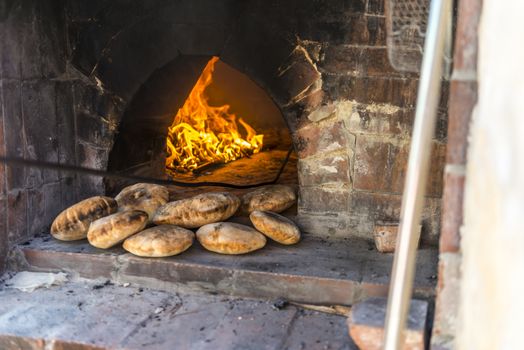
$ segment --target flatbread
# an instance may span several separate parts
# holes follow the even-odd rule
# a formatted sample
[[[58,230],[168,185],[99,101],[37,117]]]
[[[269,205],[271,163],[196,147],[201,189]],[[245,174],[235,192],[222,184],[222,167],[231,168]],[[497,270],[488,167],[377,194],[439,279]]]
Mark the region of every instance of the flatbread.
[[[169,199],[169,194],[168,189],[164,186],[154,184],[142,183],[138,183],[124,188],[120,192],[115,198],[118,204],[119,211],[134,210],[138,210],[145,211],[148,215],[150,220],[153,218],[154,214],[159,207],[167,203]]]
[[[282,244],[289,245],[297,243],[300,239],[301,234],[299,229],[294,222],[287,218],[274,212],[264,211],[253,211],[250,215],[250,219],[256,229],[268,237],[277,242]]]
[[[228,222],[219,222],[202,226],[196,233],[197,238],[201,245],[208,250],[218,253],[225,254],[245,254],[263,248],[266,243],[266,238],[259,232],[249,226]]]
[[[283,185],[270,185],[258,188],[251,192],[247,193],[242,197],[241,210],[241,214],[248,215],[255,210],[264,211],[270,211],[279,213],[289,208],[296,203],[296,196],[295,191],[292,187]]]
[[[130,236],[144,229],[148,221],[148,216],[146,212],[138,210],[126,210],[128,211],[119,212],[99,219],[91,223],[87,235],[87,237],[90,244],[98,248],[105,249],[109,248],[121,242]]]
[[[188,249],[192,244],[194,240],[194,234],[192,231],[173,225],[161,225],[159,226],[152,227],[140,232],[124,241],[123,248],[127,251],[135,255],[143,257],[164,257],[176,255],[181,253]]]
[[[224,192],[213,192],[198,195],[194,197],[167,203],[158,209],[153,219],[154,224],[171,224],[186,228],[197,228],[207,224],[226,220],[236,212],[240,204],[240,199],[236,196],[232,194]]]
[[[96,196],[84,200],[64,210],[56,217],[51,226],[51,233],[54,238],[66,241],[85,239],[87,234],[90,223],[98,219],[117,212],[117,203],[113,198],[101,196]]]

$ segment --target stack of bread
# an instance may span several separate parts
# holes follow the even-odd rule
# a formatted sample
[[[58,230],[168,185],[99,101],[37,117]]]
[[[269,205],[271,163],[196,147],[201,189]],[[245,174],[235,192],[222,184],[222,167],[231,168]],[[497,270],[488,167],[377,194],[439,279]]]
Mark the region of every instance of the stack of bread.
[[[285,185],[271,185],[258,188],[240,198],[233,194],[225,192],[213,192],[197,195],[193,197],[169,202],[169,193],[166,187],[153,184],[139,183],[125,188],[114,198],[100,196],[92,197],[75,204],[58,215],[51,227],[51,234],[57,239],[67,241],[78,240],[87,238],[90,244],[101,249],[108,249],[123,242],[123,248],[133,254],[145,257],[164,257],[180,254],[192,246],[195,237],[205,249],[222,254],[244,254],[263,248],[267,237],[279,243],[287,245],[297,243],[300,239],[300,231],[293,221],[279,214],[296,203],[296,195],[293,188]],[[244,215],[249,217],[253,227],[232,222],[226,222],[234,215]]]

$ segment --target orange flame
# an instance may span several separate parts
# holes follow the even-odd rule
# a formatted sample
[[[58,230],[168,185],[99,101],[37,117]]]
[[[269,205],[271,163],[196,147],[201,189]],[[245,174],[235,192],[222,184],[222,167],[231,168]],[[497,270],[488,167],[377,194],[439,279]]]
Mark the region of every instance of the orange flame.
[[[238,120],[247,133],[246,138],[242,137],[238,129],[235,114],[229,113],[229,104],[217,107],[209,105],[205,90],[212,82],[212,75],[215,63],[218,61],[218,57],[212,57],[207,64],[184,104],[178,111],[171,126],[168,130],[166,168],[168,175],[183,172],[189,172],[212,163],[226,163],[259,152],[263,145],[263,135],[258,135],[255,130],[240,118]]]

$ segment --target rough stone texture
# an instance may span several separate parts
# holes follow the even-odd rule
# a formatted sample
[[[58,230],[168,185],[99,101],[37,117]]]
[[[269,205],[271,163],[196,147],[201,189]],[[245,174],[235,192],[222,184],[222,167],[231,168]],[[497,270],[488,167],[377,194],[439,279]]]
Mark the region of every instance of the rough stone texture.
[[[0,287],[0,296],[4,302],[0,306],[0,347],[5,350],[18,349],[45,350],[96,350],[121,348],[130,349],[281,349],[319,348],[357,350],[347,333],[344,317],[307,310],[300,307],[289,305],[279,309],[273,306],[273,302],[198,294],[179,293],[175,294],[142,288],[136,285],[124,286],[102,281],[75,281],[47,289],[39,289],[32,293],[24,293],[4,286]]]
[[[448,154],[446,160],[448,164],[465,164],[467,157],[467,145],[463,142],[469,134],[471,117],[475,106],[477,102],[477,88],[476,75],[472,77],[460,77],[460,75],[456,78],[452,78],[450,86],[450,106],[449,110],[450,116],[448,124]]]
[[[77,129],[83,135],[92,135],[86,141],[95,143],[95,148],[112,143],[112,136],[103,121],[111,120],[110,113],[98,113],[99,104],[92,100],[87,103],[80,103],[80,99],[89,100],[85,94],[75,94],[75,86],[90,86],[104,96],[96,86],[96,82],[85,79],[69,65],[63,5],[58,1],[39,2],[35,1],[14,2],[2,3],[2,18],[0,22],[0,107],[3,112],[1,116],[1,154],[75,165],[79,162]],[[3,260],[13,244],[23,241],[35,234],[47,231],[54,217],[62,210],[90,193],[100,194],[104,189],[101,183],[94,189],[85,189],[77,176],[48,170],[8,166],[2,169],[1,199],[7,206],[2,209],[3,221],[0,244],[0,271],[3,271]],[[88,116],[95,124],[82,123]],[[95,168],[101,162],[94,162]]]
[[[386,194],[356,191],[351,197],[349,213],[350,213],[347,224],[347,229],[353,231],[356,235],[361,234],[361,238],[372,234],[374,225],[378,221],[392,222],[399,221],[402,196],[395,194]],[[439,238],[440,217],[436,213],[440,212],[440,199],[427,198],[422,213],[422,220],[421,243],[424,244],[436,245]]]
[[[431,339],[431,349],[453,349],[454,335],[458,327],[457,320],[457,311],[459,306],[460,294],[461,272],[460,273],[461,257],[460,253],[441,253],[439,257],[439,276],[437,288],[437,296],[435,308],[435,314]]]
[[[379,138],[364,136],[358,137],[355,151],[354,188],[360,190],[401,194],[403,189],[406,173],[410,144],[396,140],[388,140],[383,137]],[[436,197],[441,197],[443,173],[443,168],[446,146],[437,142],[433,142],[432,147],[432,159],[426,191],[427,196]]]
[[[282,297],[299,302],[322,304],[341,304],[348,305],[369,296],[386,296],[393,255],[377,253],[371,242],[361,239],[332,240],[320,239],[310,235],[304,235],[298,244],[286,247],[271,241],[261,250],[242,256],[224,256],[207,251],[197,243],[180,255],[166,258],[141,258],[125,252],[120,246],[105,250],[96,249],[85,241],[67,242],[56,241],[47,235],[43,238],[36,238],[18,247],[12,259],[12,269],[19,269],[42,271],[63,271],[86,278],[106,278],[122,283],[129,282],[167,291],[182,291],[186,290],[264,298],[277,298]],[[426,298],[432,295],[435,285],[437,250],[433,248],[423,248],[418,251],[418,260],[415,285],[415,295]]]
[[[297,131],[294,136],[295,147],[299,158],[306,158],[314,155],[318,155],[322,156],[329,152],[345,150],[354,146],[354,136],[352,135],[345,129],[342,121],[334,121],[330,120],[317,124],[311,124],[298,130]]]
[[[299,162],[297,170],[301,186],[313,186],[319,183],[325,184],[334,183],[350,184],[351,180],[350,173],[351,173],[352,165],[353,153],[351,149],[346,150],[342,150],[338,152],[334,152],[329,155],[318,158],[313,157],[304,159]]]
[[[140,86],[148,86],[155,73],[162,71],[182,57],[188,57],[196,70],[209,56],[217,55],[232,67],[247,75],[267,92],[280,109],[294,139],[294,144],[304,173],[299,180],[305,192],[328,193],[335,184],[344,188],[339,198],[330,206],[302,205],[298,214],[333,215],[331,227],[344,227],[349,220],[353,227],[370,227],[370,218],[382,215],[371,208],[371,213],[358,216],[346,211],[362,188],[374,195],[399,193],[406,152],[412,127],[412,116],[418,81],[417,75],[393,71],[388,63],[385,42],[385,21],[382,1],[275,1],[203,0],[197,3],[187,0],[173,3],[163,0],[134,3],[104,0],[94,2],[43,0],[2,3],[0,66],[2,121],[2,149],[7,155],[53,161],[102,169],[110,167],[109,155],[118,130],[124,134],[122,116],[133,104],[133,96],[140,96]],[[77,200],[105,192],[104,183],[100,178],[17,167],[6,167],[3,177],[6,184],[2,197],[9,201],[26,197],[16,208],[7,210],[7,222],[16,223],[16,227],[6,228],[15,243],[45,229],[59,211]],[[436,133],[433,177],[428,185],[429,195],[438,200],[441,190],[442,153],[444,149],[448,86],[443,84],[439,127]],[[361,165],[371,163],[369,157],[373,148],[378,154],[375,170],[391,165],[384,177],[379,170],[374,183],[356,172]],[[192,85],[189,77],[180,87],[181,96]],[[335,151],[345,152],[343,161],[336,160]],[[151,147],[164,148],[156,136]],[[13,218],[25,206],[25,218]],[[357,233],[371,240],[371,230]]]
[[[348,321],[349,332],[351,337],[359,349],[374,350],[379,350],[383,348],[384,327],[387,304],[387,298],[370,298],[353,306]],[[411,300],[410,305],[403,349],[410,350],[421,350],[425,349],[426,335],[426,323],[428,308],[428,302],[419,300]]]
[[[299,216],[306,216],[310,213],[332,213],[332,216],[337,216],[339,211],[347,212],[349,209],[351,194],[350,188],[346,185],[342,184],[336,184],[332,186],[304,186],[300,187],[298,205]],[[316,231],[307,225],[306,226],[306,231],[314,233]],[[323,231],[317,231],[318,234]]]
[[[439,248],[442,253],[453,252],[458,252],[460,249],[460,229],[463,223],[463,207],[465,180],[465,171],[464,166],[456,166],[452,165],[447,167],[444,178],[444,190],[442,207],[442,211],[444,215],[442,219],[441,228],[440,244]]]
[[[470,122],[477,99],[476,65],[471,68],[473,77],[460,77],[460,70],[455,70],[457,77],[453,78],[451,84],[449,129],[448,132],[449,137],[445,171],[445,182],[443,198],[443,212],[442,229],[440,243],[441,252],[458,252],[460,245],[460,230],[463,220],[463,197],[465,177],[465,167],[467,160],[467,140]],[[456,52],[456,56],[461,56],[460,52]]]
[[[396,246],[399,227],[399,224],[376,224],[374,228],[373,238],[374,238],[375,245],[378,251],[382,253],[391,253],[395,251]]]

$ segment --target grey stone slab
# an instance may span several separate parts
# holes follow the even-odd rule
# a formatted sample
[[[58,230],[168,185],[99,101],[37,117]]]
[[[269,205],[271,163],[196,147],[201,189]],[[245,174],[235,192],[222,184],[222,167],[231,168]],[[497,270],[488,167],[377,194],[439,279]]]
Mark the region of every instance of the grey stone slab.
[[[282,246],[270,241],[265,248],[248,255],[234,256],[221,255],[204,250],[197,242],[187,251],[180,255],[166,258],[145,258],[133,256],[119,247],[103,250],[92,247],[86,241],[66,242],[57,241],[49,236],[42,235],[20,247],[31,269],[63,270],[78,273],[81,277],[92,278],[101,277],[110,278],[116,281],[138,283],[148,287],[171,291],[185,290],[260,298],[277,298],[281,297],[301,302],[328,304],[349,304],[371,296],[386,296],[393,255],[381,254],[374,250],[370,250],[368,242],[361,240],[326,240],[307,236],[296,246]],[[416,296],[431,297],[434,293],[437,253],[430,249],[423,249],[418,252],[420,268],[417,272],[416,285]]]
[[[249,302],[243,301],[231,304],[231,309],[216,328],[208,333],[208,335],[204,341],[196,344],[196,349],[275,349],[280,349],[287,338],[289,328],[293,321],[297,312],[295,308],[291,307],[280,310],[273,309],[269,303],[252,301]]]
[[[351,320],[354,324],[365,325],[372,327],[384,327],[385,318],[387,303],[387,298],[370,298],[353,306],[351,313]],[[421,300],[411,300],[409,315],[408,314],[407,323],[408,329],[417,331],[424,330],[427,312],[428,310],[428,303]]]
[[[25,260],[32,269],[38,271],[42,270],[49,271],[64,271],[73,273],[85,278],[112,278],[111,274],[116,268],[116,257],[108,255],[92,255],[63,252],[53,252],[53,254],[46,254],[41,251],[35,250],[26,250],[24,253]]]
[[[363,269],[363,282],[381,284],[389,284],[394,254],[390,253],[384,254],[376,253],[373,258],[365,261]],[[435,286],[437,272],[434,263],[438,261],[438,250],[433,248],[420,248],[417,250],[416,267],[416,286],[421,287],[426,287]]]
[[[39,289],[31,293],[21,292],[15,289],[1,289],[0,294],[3,301],[0,306],[0,334],[13,335],[23,337],[40,338],[48,340],[55,339],[61,339],[109,347],[116,347],[139,325],[146,320],[160,306],[178,301],[177,297],[162,292],[154,291],[141,292],[139,288],[126,288],[108,285],[92,283],[69,283],[62,286],[45,289]]]
[[[154,349],[191,349],[193,344],[205,342],[210,332],[217,327],[232,307],[233,301],[212,296],[193,295],[189,298],[183,297],[180,301],[180,303],[161,311],[149,320],[145,326],[128,335],[122,344],[128,349],[154,347]]]
[[[362,349],[382,349],[387,305],[387,298],[369,298],[362,302],[355,304],[352,308],[348,321],[349,331],[352,338],[357,345]],[[404,336],[404,344],[401,348],[412,349],[424,349],[427,337],[427,328],[428,301],[411,299],[409,307],[409,311],[407,317],[407,325]]]
[[[348,334],[346,322],[346,317],[324,314],[319,312],[307,310],[300,310],[291,327],[285,343],[281,348],[286,350],[319,349],[357,350],[358,349],[351,339]]]
[[[99,281],[72,280],[62,285],[27,293],[5,287],[8,280],[0,284],[0,344],[31,344],[36,349],[42,349],[51,344],[84,344],[86,349],[96,346],[103,349],[152,349],[156,350],[189,349],[303,349],[327,348],[332,349],[355,349],[351,343],[344,325],[345,317],[309,311],[292,306],[276,310],[271,302],[211,295],[182,293],[176,294],[142,288],[136,285],[125,286]]]

